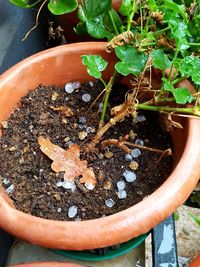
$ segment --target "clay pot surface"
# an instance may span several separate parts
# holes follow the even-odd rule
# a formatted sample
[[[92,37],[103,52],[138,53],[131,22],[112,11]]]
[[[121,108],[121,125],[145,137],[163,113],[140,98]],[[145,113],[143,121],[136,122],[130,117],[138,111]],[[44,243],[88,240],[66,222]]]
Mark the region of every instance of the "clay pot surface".
[[[188,197],[197,183],[200,176],[200,140],[199,136],[200,128],[200,120],[193,118],[183,120],[184,130],[176,129],[172,134],[175,150],[175,161],[174,170],[165,182],[152,194],[139,203],[125,210],[113,215],[93,220],[68,222],[49,220],[29,215],[15,209],[10,198],[9,198],[1,187],[0,191],[0,227],[11,234],[19,238],[44,247],[69,250],[78,250],[91,249],[105,247],[124,242],[147,232],[174,212]],[[13,109],[18,103],[21,97],[27,94],[29,90],[36,88],[39,84],[48,85],[54,84],[58,85],[62,85],[70,81],[83,81],[93,80],[87,73],[85,66],[82,65],[80,56],[84,54],[99,54],[109,62],[108,68],[104,72],[103,77],[106,81],[113,71],[113,65],[116,59],[113,54],[109,54],[105,52],[106,43],[92,42],[66,45],[61,46],[41,52],[30,57],[17,64],[0,76],[0,121],[5,120]]]
[[[20,264],[9,266],[7,267],[81,267],[81,265],[79,265],[71,263],[65,263],[49,262],[40,262],[38,263],[28,263]]]
[[[190,263],[189,267],[200,267],[200,255],[199,255]]]
[[[87,35],[77,35],[74,30],[74,29],[79,21],[77,14],[77,11],[74,11],[74,12],[67,14],[55,16],[57,23],[64,31],[64,35],[66,39],[67,42],[70,43],[86,41],[91,41],[95,39]],[[112,0],[112,5],[113,9],[118,10],[122,1],[120,0]],[[82,1],[78,0],[79,3]]]

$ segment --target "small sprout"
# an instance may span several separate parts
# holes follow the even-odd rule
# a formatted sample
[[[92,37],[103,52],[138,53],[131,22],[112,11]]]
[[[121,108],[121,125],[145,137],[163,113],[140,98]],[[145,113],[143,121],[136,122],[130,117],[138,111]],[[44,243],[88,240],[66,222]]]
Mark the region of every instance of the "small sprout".
[[[78,133],[78,137],[80,140],[84,140],[87,136],[87,132],[83,131]]]
[[[91,98],[91,95],[86,93],[87,94],[83,94],[82,96],[82,100],[85,102],[90,102]]]
[[[68,217],[70,218],[74,218],[77,214],[78,210],[76,206],[71,206],[68,211]]]
[[[126,162],[127,161],[131,161],[132,159],[132,158],[131,154],[126,154],[125,157]]]
[[[3,184],[8,185],[10,182],[10,180],[6,178],[3,179]]]
[[[12,193],[14,189],[14,185],[12,183],[6,190],[7,193]]]
[[[130,169],[135,170],[137,170],[139,166],[139,164],[135,161],[131,161],[129,165]]]
[[[117,192],[117,195],[119,199],[125,199],[127,196],[127,194],[125,190],[120,190],[122,191]]]
[[[113,199],[109,198],[110,199],[105,200],[105,205],[110,208],[112,208],[114,206],[115,202],[114,203]]]
[[[144,141],[140,139],[136,139],[135,142],[136,146],[137,145],[143,146],[144,145]]]
[[[109,159],[113,157],[113,153],[110,151],[106,151],[104,155],[107,159]]]
[[[131,152],[132,157],[135,158],[139,157],[141,155],[141,151],[137,148],[134,148]]]
[[[117,182],[117,187],[119,191],[121,191],[125,189],[126,184],[124,180],[121,180]]]
[[[124,178],[125,176],[126,181],[130,183],[130,182],[134,182],[136,179],[136,174],[135,173],[131,171],[125,170],[125,172],[123,174]]]

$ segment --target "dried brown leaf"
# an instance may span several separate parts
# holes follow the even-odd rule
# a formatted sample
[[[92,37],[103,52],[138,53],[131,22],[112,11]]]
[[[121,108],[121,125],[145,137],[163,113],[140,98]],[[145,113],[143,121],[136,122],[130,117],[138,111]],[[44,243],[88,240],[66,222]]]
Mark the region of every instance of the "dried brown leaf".
[[[59,146],[54,144],[47,138],[41,136],[38,138],[38,142],[40,146],[41,151],[53,161],[51,165],[52,170],[56,172],[64,172],[64,179],[70,181],[75,180],[76,177],[83,176],[80,180],[81,183],[89,183],[93,185],[97,184],[96,183],[96,178],[94,173],[92,169],[87,167],[87,161],[85,160],[80,160],[80,149],[78,145],[76,144],[72,144],[69,148],[68,150],[65,150],[60,147]]]

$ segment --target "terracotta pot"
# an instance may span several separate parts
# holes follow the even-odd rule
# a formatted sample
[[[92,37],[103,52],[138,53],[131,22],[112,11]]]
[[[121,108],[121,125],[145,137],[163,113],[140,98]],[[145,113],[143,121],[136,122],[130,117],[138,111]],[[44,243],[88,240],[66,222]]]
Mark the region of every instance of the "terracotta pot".
[[[56,221],[39,218],[16,210],[10,199],[3,190],[3,188],[0,189],[0,215],[1,213],[0,225],[4,230],[17,237],[35,244],[47,247],[68,250],[79,250],[99,248],[105,247],[124,242],[147,232],[175,211],[188,197],[197,183],[200,176],[200,140],[199,136],[200,128],[200,120],[193,118],[183,120],[184,130],[176,129],[172,135],[174,141],[175,153],[175,163],[173,172],[162,185],[152,194],[139,203],[125,210],[113,215],[107,217],[85,221],[67,222]],[[93,80],[88,75],[85,66],[82,65],[80,56],[84,54],[100,54],[110,63],[103,76],[104,79],[108,79],[109,75],[113,72],[114,56],[105,52],[106,43],[90,42],[92,43],[82,43],[69,45],[65,45],[44,51],[22,61],[4,73],[0,78],[0,121],[5,120],[13,109],[17,104],[22,96],[26,95],[28,91],[35,88],[40,84],[48,85],[53,84],[61,85],[73,80],[79,80],[82,82],[88,80]]]
[[[93,38],[88,36],[89,35],[77,35],[74,30],[74,29],[79,21],[78,17],[77,16],[77,11],[76,11],[69,14],[59,15],[60,16],[55,16],[55,20],[56,20],[58,25],[64,30],[64,35],[68,43],[84,41],[90,41],[94,40]],[[112,7],[116,10],[118,10],[120,6],[122,0],[112,0]],[[78,0],[79,3],[82,1]]]
[[[64,263],[48,262],[40,262],[38,263],[28,263],[20,264],[9,266],[7,267],[81,267],[81,265],[79,265],[71,263]]]
[[[190,263],[189,267],[200,267],[200,255],[198,256]]]

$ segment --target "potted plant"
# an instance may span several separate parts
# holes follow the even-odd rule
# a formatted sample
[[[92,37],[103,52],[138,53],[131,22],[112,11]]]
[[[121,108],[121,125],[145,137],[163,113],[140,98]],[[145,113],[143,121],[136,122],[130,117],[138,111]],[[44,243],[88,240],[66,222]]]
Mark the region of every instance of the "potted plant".
[[[199,71],[198,42],[195,30],[199,22],[197,12],[199,6],[195,4],[195,11],[191,11],[191,6],[180,5],[168,0],[157,3],[151,0],[147,3],[132,1],[123,1],[120,9],[123,14],[123,19],[111,11],[111,1],[106,0],[98,11],[92,10],[92,2],[88,1],[79,6],[80,22],[90,34],[98,34],[109,37],[109,43],[78,43],[54,48],[35,55],[14,66],[0,77],[0,99],[2,130],[1,176],[4,188],[11,196],[15,203],[24,203],[24,211],[28,204],[39,217],[17,210],[11,200],[2,188],[0,194],[0,212],[4,215],[0,222],[0,227],[18,237],[39,245],[51,248],[79,250],[105,247],[123,242],[147,232],[169,215],[186,200],[198,181],[200,172],[200,144],[198,133],[200,129],[199,119],[195,117],[200,115],[198,87],[200,82]],[[146,150],[150,154],[146,165],[140,172],[143,182],[152,160],[156,161],[151,178],[146,180],[152,185],[157,176],[159,182],[162,178],[157,170],[168,172],[171,164],[169,158],[173,152],[170,148],[158,149],[149,144],[149,139],[145,139],[145,143],[135,138],[134,124],[146,122],[145,116],[138,114],[139,110],[157,111],[166,114],[165,123],[170,130],[176,126],[171,133],[174,145],[174,165],[172,173],[163,182],[156,184],[157,189],[145,197],[140,191],[140,202],[112,215],[89,220],[82,220],[89,209],[88,218],[94,218],[89,212],[96,211],[96,204],[78,207],[67,202],[69,197],[75,195],[72,202],[81,204],[86,198],[99,204],[98,208],[105,211],[98,216],[112,214],[116,206],[120,208],[133,193],[141,161],[137,162],[137,158]],[[64,216],[77,221],[57,221],[56,217],[45,219],[48,208],[57,211],[56,216]],[[68,104],[64,104],[64,90],[52,87],[39,88],[33,91],[40,83],[44,86],[65,84]],[[98,12],[103,19],[93,26],[90,20],[91,8],[93,13]],[[168,136],[159,131],[152,134],[151,140],[159,139],[161,143]],[[150,117],[153,126],[144,123],[142,129],[156,130],[155,117]],[[116,80],[120,84],[129,84],[120,90],[112,89]],[[98,117],[97,101],[103,96],[100,119]],[[61,211],[55,203],[63,204],[63,210],[68,203],[66,212],[60,215]],[[7,119],[9,115],[24,95],[19,108]],[[80,92],[80,82],[93,81],[82,86]],[[21,107],[28,116],[21,117]],[[113,166],[113,161],[120,159],[119,163]],[[38,196],[34,198],[37,183]],[[46,112],[39,112],[38,108],[44,108]],[[82,218],[76,216],[78,211],[82,214]],[[177,31],[177,26],[181,24],[181,30]],[[100,85],[93,82],[98,78]],[[75,144],[69,142],[69,135]],[[82,198],[76,194],[79,189]],[[52,196],[57,202],[48,199]],[[6,164],[8,158],[13,160]],[[113,174],[110,170],[120,172]],[[185,114],[190,118],[184,119]],[[141,128],[136,134],[140,135]],[[96,90],[90,90],[95,86]]]

